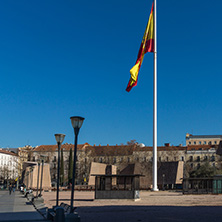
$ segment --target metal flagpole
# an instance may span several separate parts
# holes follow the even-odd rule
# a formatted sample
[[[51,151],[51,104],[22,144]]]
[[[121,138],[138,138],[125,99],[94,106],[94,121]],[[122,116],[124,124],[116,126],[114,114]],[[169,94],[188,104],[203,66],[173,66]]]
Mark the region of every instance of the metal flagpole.
[[[154,0],[154,41],[154,68],[153,87],[153,186],[152,190],[154,191],[158,191],[157,182],[157,16],[156,11],[157,13],[156,6],[156,1],[158,0]]]

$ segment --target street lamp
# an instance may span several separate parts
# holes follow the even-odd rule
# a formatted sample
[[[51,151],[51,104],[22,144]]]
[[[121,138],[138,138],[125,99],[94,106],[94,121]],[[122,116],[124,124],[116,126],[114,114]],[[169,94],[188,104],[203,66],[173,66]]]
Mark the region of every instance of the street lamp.
[[[42,167],[41,170],[41,177],[40,188],[40,192],[39,197],[43,196],[42,195],[41,192],[42,194],[42,188],[43,174],[44,160],[45,157],[48,157],[46,155],[42,155],[40,156],[41,158]]]
[[[165,190],[164,186],[165,182],[164,180],[165,178],[165,174],[163,174],[162,177],[162,190],[164,191]]]
[[[60,151],[61,145],[65,137],[65,134],[55,134],[55,136],[58,146],[58,158],[57,173],[57,193],[56,202],[56,206],[58,206],[59,196],[59,186],[60,170]]]
[[[33,183],[33,173],[34,167],[32,165],[30,168],[30,189],[32,189]]]
[[[37,181],[37,188],[36,197],[38,197],[38,192],[39,184],[39,180],[40,166],[40,160],[38,160],[37,164],[38,162],[38,168]]]
[[[74,210],[73,205],[74,192],[75,180],[76,163],[77,144],[78,137],[79,131],[82,125],[85,118],[78,116],[72,116],[74,117],[70,117],[72,125],[74,129],[75,139],[74,154],[73,169],[72,182],[71,199],[71,212],[72,214]]]

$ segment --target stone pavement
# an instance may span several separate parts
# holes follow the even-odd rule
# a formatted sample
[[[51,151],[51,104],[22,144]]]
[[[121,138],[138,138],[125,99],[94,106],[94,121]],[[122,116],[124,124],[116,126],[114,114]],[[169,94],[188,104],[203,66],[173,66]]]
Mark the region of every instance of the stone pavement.
[[[0,222],[17,222],[26,221],[24,222],[33,221],[31,222],[38,221],[45,221],[42,215],[36,211],[32,204],[18,191],[16,191],[10,195],[8,191],[0,191]]]
[[[80,192],[76,191],[74,204],[77,208],[78,213],[81,218],[81,222],[154,222],[170,222],[174,221],[183,222],[192,221],[199,222],[207,222],[222,221],[222,195],[184,195],[180,192],[173,192],[165,191],[153,192],[147,191],[141,192],[141,200],[137,201],[129,200],[94,200],[94,192],[86,192],[82,191]],[[56,192],[43,193],[43,197],[47,206],[49,207],[55,204],[56,196]],[[70,205],[70,192],[60,192],[60,202],[64,202]]]

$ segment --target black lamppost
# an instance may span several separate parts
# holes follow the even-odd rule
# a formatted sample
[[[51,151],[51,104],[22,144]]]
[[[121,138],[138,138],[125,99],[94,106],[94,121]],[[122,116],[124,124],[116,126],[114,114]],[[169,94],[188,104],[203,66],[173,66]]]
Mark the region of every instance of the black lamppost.
[[[39,180],[40,166],[40,160],[38,160],[38,168],[37,181],[37,188],[36,197],[38,197],[38,192],[39,184]]]
[[[70,117],[72,125],[74,129],[75,139],[74,154],[73,169],[72,182],[71,199],[71,212],[72,214],[74,210],[73,205],[74,194],[75,180],[76,163],[76,158],[77,160],[76,156],[77,150],[77,143],[79,131],[82,125],[85,118],[78,116],[72,116],[74,117]]]
[[[26,174],[27,180],[26,190],[27,188],[28,190],[29,180],[29,172],[28,170]]]
[[[59,187],[60,171],[60,151],[61,145],[65,137],[65,134],[55,134],[55,136],[58,146],[58,158],[57,173],[57,193],[56,202],[56,206],[58,206],[59,196]]]
[[[34,167],[32,165],[30,168],[30,189],[32,189],[33,183],[33,173]]]
[[[165,190],[164,186],[165,182],[164,180],[165,178],[165,174],[163,174],[162,177],[162,190],[164,191]]]
[[[41,192],[42,194],[42,188],[43,174],[44,162],[44,158],[48,156],[45,155],[41,155],[41,161],[42,165],[41,172],[41,176],[40,189],[39,197],[43,196],[42,195]]]

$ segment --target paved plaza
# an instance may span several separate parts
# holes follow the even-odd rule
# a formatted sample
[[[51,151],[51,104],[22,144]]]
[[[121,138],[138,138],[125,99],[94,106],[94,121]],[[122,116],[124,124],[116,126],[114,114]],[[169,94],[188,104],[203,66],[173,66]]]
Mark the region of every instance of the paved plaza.
[[[184,195],[180,192],[173,192],[163,191],[155,192],[145,191],[141,192],[141,200],[137,201],[129,200],[94,200],[94,192],[76,192],[75,194],[75,198],[74,205],[77,206],[77,210],[81,218],[81,222],[133,222],[164,221],[162,222],[171,221],[176,221],[180,222],[191,221],[199,221],[203,222],[208,221],[222,221],[222,195]],[[47,192],[43,195],[46,205],[50,207],[55,204],[56,192]],[[70,204],[70,192],[60,192],[60,201]]]
[[[10,196],[8,191],[0,191],[0,222],[7,221],[7,222],[11,221],[15,222],[19,222],[26,221],[24,222],[33,221],[31,222],[38,221],[44,221],[44,219],[36,210],[30,202],[18,191],[14,192]]]
[[[184,195],[180,192],[158,191],[160,192],[141,191],[141,200],[137,201],[129,200],[94,200],[94,192],[83,192],[75,191],[75,197],[74,206],[76,206],[82,222],[142,222],[155,221],[159,222],[174,221],[182,222],[189,221],[199,221],[203,222],[210,221],[222,221],[222,195]],[[44,221],[44,219],[27,200],[18,191],[9,195],[8,191],[0,191],[0,222],[7,221],[15,222],[22,221],[29,222],[40,221]],[[51,207],[55,205],[56,197],[56,192],[44,192],[43,196],[46,206]],[[60,202],[64,202],[70,204],[70,191],[65,192],[60,192]]]

